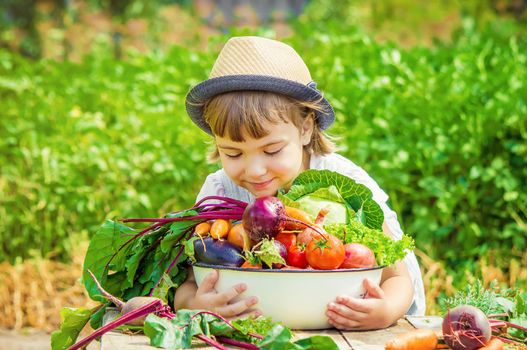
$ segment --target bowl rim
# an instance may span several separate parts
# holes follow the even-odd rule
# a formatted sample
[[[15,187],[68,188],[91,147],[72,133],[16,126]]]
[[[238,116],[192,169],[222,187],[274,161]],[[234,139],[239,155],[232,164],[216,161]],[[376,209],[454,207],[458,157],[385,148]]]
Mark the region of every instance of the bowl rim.
[[[200,262],[192,263],[192,266],[215,269],[220,270],[228,270],[241,271],[255,273],[339,273],[368,271],[382,269],[386,266],[379,266],[364,268],[340,269],[326,270],[304,269],[264,269],[246,268],[229,266],[210,264]]]

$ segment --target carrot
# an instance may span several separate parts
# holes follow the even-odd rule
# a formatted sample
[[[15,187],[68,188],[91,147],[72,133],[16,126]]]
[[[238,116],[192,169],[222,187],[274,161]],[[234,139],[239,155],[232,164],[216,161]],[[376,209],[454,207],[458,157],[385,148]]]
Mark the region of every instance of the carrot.
[[[211,226],[210,231],[211,236],[215,239],[219,239],[223,238],[227,236],[231,227],[231,223],[229,220],[223,219],[217,219],[215,220],[214,220]]]
[[[483,347],[481,347],[477,350],[503,350],[504,348],[504,342],[497,338],[493,338]]]
[[[207,236],[206,235],[210,232],[211,226],[212,225],[208,222],[203,222],[197,225],[196,225],[194,233],[201,237]]]
[[[245,250],[250,250],[253,244],[249,237],[245,231],[241,222],[237,224],[232,226],[228,233],[227,240],[237,246]]]
[[[285,206],[285,211],[287,216],[291,218],[295,219],[308,224],[313,224],[312,220],[306,212],[300,209],[292,207]],[[286,222],[285,226],[285,230],[303,230],[307,227],[306,226],[296,222]]]
[[[249,260],[246,260],[241,266],[241,268],[249,268],[258,269],[262,269],[262,264],[260,263],[254,263]]]
[[[436,333],[432,330],[424,329],[418,329],[400,335],[385,344],[385,350],[432,350],[436,348],[438,342],[438,338]]]

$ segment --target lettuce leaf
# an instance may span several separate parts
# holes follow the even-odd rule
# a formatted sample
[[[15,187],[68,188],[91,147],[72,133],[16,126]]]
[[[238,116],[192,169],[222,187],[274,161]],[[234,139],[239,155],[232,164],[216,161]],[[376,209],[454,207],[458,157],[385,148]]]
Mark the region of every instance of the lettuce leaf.
[[[328,233],[333,235],[342,240],[344,244],[351,243],[359,243],[367,246],[374,252],[377,264],[380,266],[389,266],[402,259],[411,251],[415,248],[414,240],[409,236],[405,235],[399,240],[394,240],[385,234],[382,230],[372,229],[365,226],[357,221],[353,221],[348,224],[337,224],[325,225],[324,228]]]
[[[372,198],[372,193],[366,186],[357,183],[352,179],[339,173],[327,170],[308,170],[301,173],[293,182],[288,192],[281,190],[277,196],[287,205],[298,208],[305,211],[314,218],[320,209],[326,206],[330,208],[324,224],[339,223],[349,223],[353,221],[359,221],[369,228],[376,229],[381,229],[384,218],[383,212],[379,205]]]

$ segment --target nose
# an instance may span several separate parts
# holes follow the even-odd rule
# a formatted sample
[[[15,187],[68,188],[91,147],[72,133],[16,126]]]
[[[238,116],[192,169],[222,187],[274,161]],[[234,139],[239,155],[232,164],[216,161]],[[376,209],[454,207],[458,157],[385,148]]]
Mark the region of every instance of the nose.
[[[249,179],[257,179],[261,177],[266,174],[267,170],[267,168],[264,161],[256,157],[247,160],[247,162],[245,168],[245,172],[246,174]]]

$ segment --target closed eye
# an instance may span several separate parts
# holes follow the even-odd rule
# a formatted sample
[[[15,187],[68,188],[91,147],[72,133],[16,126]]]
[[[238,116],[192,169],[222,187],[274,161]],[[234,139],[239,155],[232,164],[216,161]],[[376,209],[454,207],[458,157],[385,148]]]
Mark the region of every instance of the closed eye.
[[[237,154],[226,154],[225,152],[225,156],[227,156],[229,158],[236,159],[234,158],[239,158],[241,155],[241,153]]]
[[[264,151],[265,154],[271,156],[276,155],[281,152],[283,148],[280,148],[280,149],[270,152],[272,151]]]

